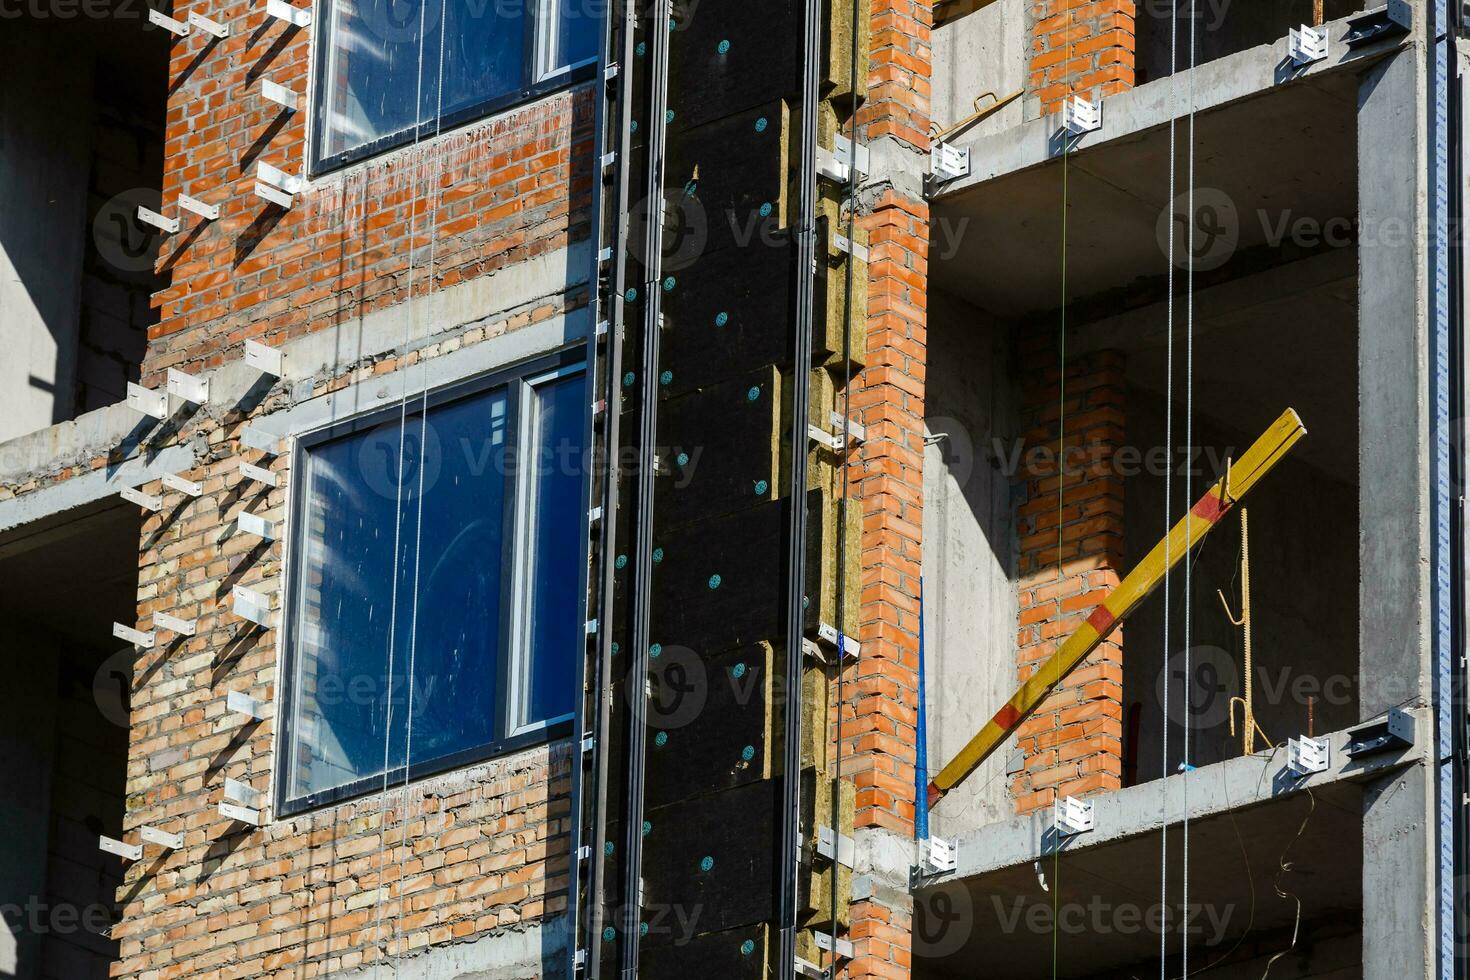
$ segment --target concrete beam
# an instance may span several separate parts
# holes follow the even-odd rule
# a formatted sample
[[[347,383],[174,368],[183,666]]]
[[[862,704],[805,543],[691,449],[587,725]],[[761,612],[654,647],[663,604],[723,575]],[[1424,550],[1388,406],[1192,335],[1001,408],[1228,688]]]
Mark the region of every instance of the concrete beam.
[[[1104,99],[1102,128],[1083,137],[1074,147],[1090,148],[1109,141],[1122,139],[1168,124],[1171,118],[1187,117],[1191,100],[1197,112],[1207,111],[1269,91],[1284,84],[1295,84],[1331,73],[1362,71],[1367,63],[1404,45],[1406,38],[1399,36],[1351,50],[1342,41],[1348,29],[1348,18],[1329,22],[1330,52],[1327,59],[1288,73],[1287,38],[1229,55]],[[989,180],[1045,163],[1060,154],[1056,114],[1034,119],[992,135],[959,136],[954,144],[971,148],[971,175],[937,187],[931,197],[938,201]]]
[[[1349,734],[1343,730],[1326,736],[1330,745],[1330,765],[1327,771],[1298,779],[1287,771],[1285,745],[1092,798],[1097,829],[1070,839],[1064,848],[1069,852],[1158,831],[1167,823],[1178,824],[1184,813],[1183,805],[1187,795],[1190,819],[1200,819],[1339,781],[1359,780],[1426,759],[1432,749],[1432,719],[1427,709],[1415,709],[1416,741],[1411,748],[1352,759],[1344,753]],[[958,839],[956,878],[962,878],[1028,864],[1051,852],[1052,812],[1044,810],[979,829]]]
[[[0,533],[91,504],[117,494],[125,487],[134,487],[160,478],[165,474],[185,471],[197,465],[199,457],[191,444],[169,446],[155,454],[136,455],[119,462],[4,501],[0,501]]]

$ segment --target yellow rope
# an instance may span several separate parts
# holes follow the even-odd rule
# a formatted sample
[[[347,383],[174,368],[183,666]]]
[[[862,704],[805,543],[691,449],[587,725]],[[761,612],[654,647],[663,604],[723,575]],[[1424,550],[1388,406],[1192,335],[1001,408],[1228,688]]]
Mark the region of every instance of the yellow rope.
[[[1242,727],[1243,751],[1247,756],[1255,751],[1255,741],[1257,732],[1269,747],[1272,742],[1257,723],[1254,712],[1253,691],[1253,679],[1254,675],[1252,638],[1248,514],[1243,506],[1240,510],[1241,524],[1241,614],[1238,618],[1233,615],[1223,593],[1217,591],[1228,618],[1233,624],[1242,627],[1244,660],[1243,697],[1232,697],[1230,704],[1230,731],[1232,736],[1236,735],[1235,706],[1239,702],[1243,708]]]

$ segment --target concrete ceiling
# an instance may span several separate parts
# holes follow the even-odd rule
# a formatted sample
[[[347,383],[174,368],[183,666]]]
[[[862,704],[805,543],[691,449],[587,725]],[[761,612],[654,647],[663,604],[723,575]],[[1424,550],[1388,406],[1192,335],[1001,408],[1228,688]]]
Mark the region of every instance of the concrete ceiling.
[[[1002,318],[1015,320],[1057,307],[1060,301],[1063,180],[1067,202],[1067,285],[1069,300],[1087,297],[1166,274],[1166,248],[1160,244],[1160,220],[1169,200],[1169,126],[1163,125],[1105,143],[1074,149],[1065,163],[1059,158],[954,191],[935,200],[931,266],[935,284]],[[1283,218],[1353,218],[1357,203],[1356,74],[1335,71],[1299,81],[1196,115],[1196,203],[1229,199],[1238,214],[1238,251],[1263,245]],[[1177,189],[1183,191],[1189,123],[1178,123]]]
[[[1064,849],[1055,865],[1050,855],[1035,865],[1016,866],[921,892],[915,902],[916,935],[915,976],[921,980],[985,977],[1052,977],[1053,941],[1057,942],[1057,977],[1112,976],[1108,971],[1133,966],[1140,977],[1157,971],[1158,933],[1134,925],[1133,910],[1144,914],[1159,903],[1160,838],[1156,832],[1103,845]],[[1281,885],[1301,898],[1303,923],[1324,917],[1357,922],[1361,905],[1361,791],[1351,782],[1319,788],[1314,802],[1303,794],[1289,795],[1259,806],[1190,823],[1190,902],[1204,904],[1199,921],[1205,931],[1191,941],[1192,964],[1203,964],[1227,953],[1240,938],[1257,939],[1277,929],[1291,930],[1296,911],[1295,902],[1279,898],[1272,887],[1283,858],[1292,864]],[[1174,904],[1181,900],[1182,842],[1177,822],[1170,834],[1170,891]],[[1067,912],[1055,920],[1062,926],[1054,938],[1049,916],[1054,902]],[[1168,945],[1171,957],[1180,950],[1180,936],[1172,931]],[[1283,975],[1295,975],[1289,962],[1280,965]]]

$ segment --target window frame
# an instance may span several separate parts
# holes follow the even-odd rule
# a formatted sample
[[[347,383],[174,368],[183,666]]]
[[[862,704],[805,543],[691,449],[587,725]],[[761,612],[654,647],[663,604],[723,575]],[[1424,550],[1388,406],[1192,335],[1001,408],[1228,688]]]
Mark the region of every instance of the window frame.
[[[524,496],[527,467],[518,465],[503,504],[511,544],[502,555],[500,638],[501,655],[493,667],[496,673],[495,737],[481,745],[429,760],[414,761],[319,792],[291,796],[291,775],[296,747],[297,671],[300,656],[297,615],[299,611],[298,583],[305,580],[301,569],[305,550],[301,536],[291,530],[302,527],[309,488],[304,478],[311,449],[397,419],[402,410],[397,402],[301,433],[292,439],[284,566],[277,683],[277,747],[274,757],[274,813],[279,817],[294,816],[457,769],[572,736],[581,693],[574,689],[570,714],[512,729],[513,702],[521,696],[511,683],[530,658],[529,643],[515,632],[525,613],[520,544],[529,503]],[[423,411],[504,388],[507,405],[507,428],[519,452],[530,420],[523,410],[534,384],[589,371],[590,364],[585,346],[580,346],[503,367],[428,391],[423,406],[410,394],[409,425]]]
[[[329,42],[335,28],[337,4],[347,0],[316,0],[316,21],[323,26],[311,40],[311,75],[307,155],[309,176],[315,178],[397,148],[456,129],[498,112],[530,102],[566,88],[570,88],[596,77],[600,56],[558,69],[546,69],[544,62],[548,44],[543,38],[557,29],[555,23],[542,30],[543,21],[568,0],[524,0],[521,85],[517,90],[484,100],[339,153],[328,155],[320,153],[326,133],[325,125],[327,81],[332,59]]]

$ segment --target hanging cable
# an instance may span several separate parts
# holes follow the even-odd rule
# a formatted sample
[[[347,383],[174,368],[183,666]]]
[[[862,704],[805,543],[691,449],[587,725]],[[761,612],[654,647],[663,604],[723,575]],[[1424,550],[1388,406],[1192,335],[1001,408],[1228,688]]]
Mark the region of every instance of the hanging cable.
[[[1187,184],[1188,203],[1187,208],[1185,374],[1186,397],[1185,414],[1185,502],[1192,500],[1193,418],[1193,347],[1195,228],[1195,136],[1196,0],[1189,0],[1189,102]],[[1184,572],[1184,718],[1182,767],[1186,775],[1183,783],[1181,908],[1187,918],[1189,906],[1189,873],[1190,839],[1189,781],[1187,774],[1190,769],[1192,689],[1192,597],[1193,563],[1188,562]],[[1189,980],[1189,929],[1182,930],[1182,977]],[[1186,554],[1192,549],[1193,523],[1186,525]]]

